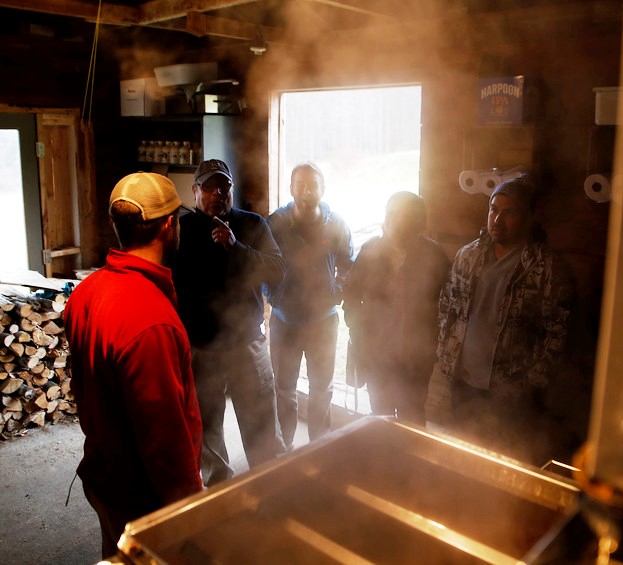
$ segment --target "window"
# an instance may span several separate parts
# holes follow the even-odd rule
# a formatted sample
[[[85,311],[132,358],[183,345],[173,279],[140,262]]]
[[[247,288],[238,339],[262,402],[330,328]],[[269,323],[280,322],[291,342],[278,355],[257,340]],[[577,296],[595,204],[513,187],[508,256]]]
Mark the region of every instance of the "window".
[[[379,234],[386,201],[391,194],[402,189],[419,193],[421,109],[421,85],[367,88],[285,92],[279,94],[278,163],[278,182],[277,197],[270,200],[274,208],[291,201],[289,189],[291,169],[298,163],[310,160],[315,162],[325,174],[326,187],[324,199],[350,226],[357,248],[372,235]]]

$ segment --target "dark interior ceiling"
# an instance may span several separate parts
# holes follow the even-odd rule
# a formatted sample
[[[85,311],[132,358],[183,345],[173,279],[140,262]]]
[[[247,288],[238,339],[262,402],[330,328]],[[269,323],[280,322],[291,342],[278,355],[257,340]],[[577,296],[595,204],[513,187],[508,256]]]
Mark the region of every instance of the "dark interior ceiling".
[[[216,42],[256,41],[296,43],[296,37],[287,36],[287,21],[294,14],[302,13],[313,16],[310,26],[322,29],[324,33],[337,33],[375,26],[472,16],[541,19],[545,17],[566,17],[613,20],[620,22],[622,2],[610,0],[254,0],[121,0],[114,2],[92,0],[0,0],[0,8],[73,18],[88,22],[99,21],[103,24],[117,26],[134,26],[167,29],[187,33],[197,37],[207,37]]]

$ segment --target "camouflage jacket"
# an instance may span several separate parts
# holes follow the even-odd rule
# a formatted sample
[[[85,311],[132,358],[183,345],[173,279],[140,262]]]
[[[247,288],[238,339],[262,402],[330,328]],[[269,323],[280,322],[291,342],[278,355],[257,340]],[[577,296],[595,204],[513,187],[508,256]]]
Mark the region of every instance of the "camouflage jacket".
[[[504,298],[497,314],[498,325],[494,351],[490,387],[503,395],[546,386],[564,355],[574,289],[566,267],[556,255],[541,243],[526,243],[504,294]],[[452,267],[449,280],[442,291],[440,299],[438,356],[441,370],[451,380],[455,379],[460,368],[460,358],[475,288],[480,277],[487,254],[493,244],[487,230],[483,228],[479,238],[459,250]]]

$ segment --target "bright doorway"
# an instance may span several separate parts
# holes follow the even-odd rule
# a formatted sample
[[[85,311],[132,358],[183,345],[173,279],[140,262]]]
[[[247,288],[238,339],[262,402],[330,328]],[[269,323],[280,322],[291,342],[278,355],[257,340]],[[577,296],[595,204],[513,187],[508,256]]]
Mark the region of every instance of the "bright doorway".
[[[36,136],[35,115],[24,113],[14,114],[0,114],[0,208],[3,212],[3,232],[7,235],[3,239],[0,248],[3,272],[28,269],[43,273],[41,213],[39,196],[38,167],[35,148]]]
[[[382,87],[327,90],[286,91],[277,93],[273,96],[270,128],[271,134],[271,180],[270,211],[291,201],[290,177],[293,166],[304,161],[314,161],[324,173],[326,186],[324,199],[332,209],[343,217],[351,229],[356,252],[367,239],[381,233],[385,205],[390,195],[403,190],[419,193],[422,86],[418,84]],[[369,402],[364,388],[354,399],[354,389],[345,385],[345,371],[348,331],[340,311],[341,319],[334,379],[334,404],[345,405],[353,411],[356,403],[358,412],[369,413]],[[301,392],[307,392],[307,382],[303,365],[298,387]]]

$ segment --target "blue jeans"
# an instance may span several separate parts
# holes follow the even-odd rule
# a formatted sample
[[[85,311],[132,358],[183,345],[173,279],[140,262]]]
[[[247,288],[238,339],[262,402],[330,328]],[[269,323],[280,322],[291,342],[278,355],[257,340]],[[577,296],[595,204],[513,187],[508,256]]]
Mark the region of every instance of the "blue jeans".
[[[251,468],[277,456],[285,451],[277,418],[274,379],[265,337],[247,344],[227,351],[192,348],[192,363],[203,426],[202,472],[204,485],[209,486],[232,477],[234,472],[230,465],[225,443],[223,426],[226,403],[226,392],[230,395],[238,423],[245,455]]]
[[[298,420],[297,385],[303,353],[305,353],[309,383],[308,418],[308,430],[310,441],[319,437],[331,430],[331,402],[333,391],[333,379],[336,351],[338,315],[334,314],[321,320],[303,325],[286,324],[274,315],[270,318],[270,349],[276,383],[278,413],[284,441],[287,447],[292,444]]]

